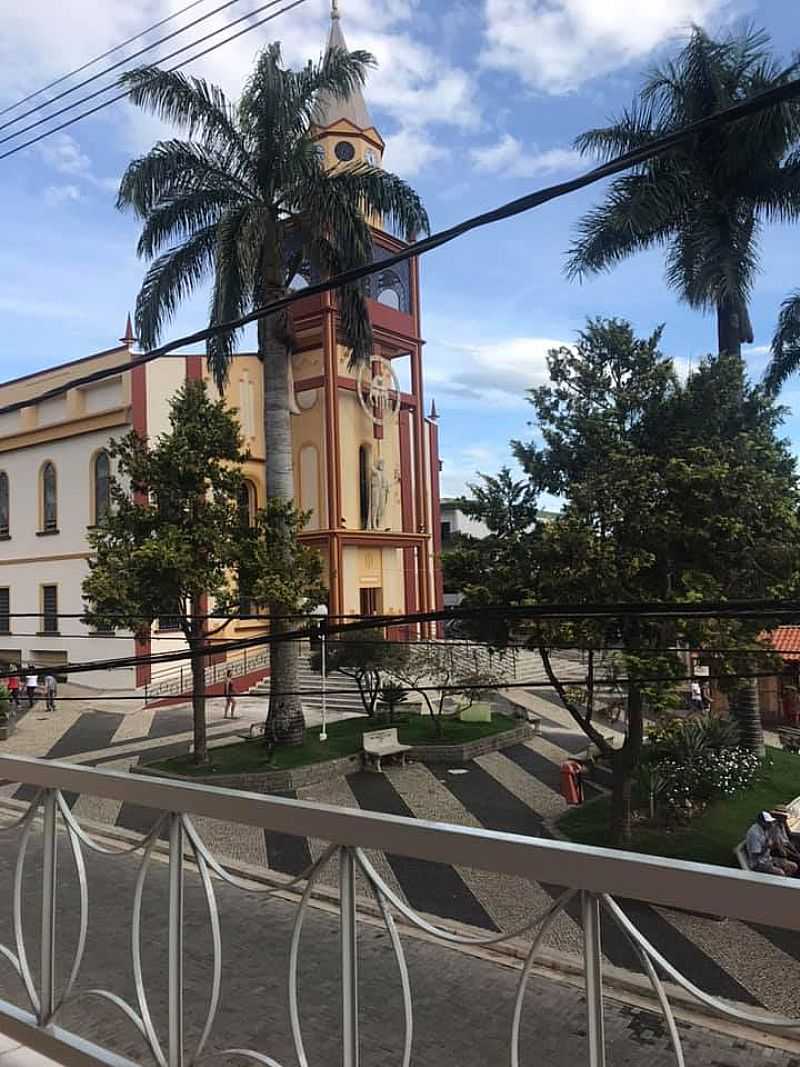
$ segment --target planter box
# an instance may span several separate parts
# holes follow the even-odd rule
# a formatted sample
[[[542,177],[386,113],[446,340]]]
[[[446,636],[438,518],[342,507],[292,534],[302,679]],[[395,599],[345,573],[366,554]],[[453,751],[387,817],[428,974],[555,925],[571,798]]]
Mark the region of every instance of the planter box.
[[[467,762],[479,756],[504,749],[523,742],[532,737],[535,731],[525,723],[502,732],[460,744],[444,744],[416,745],[406,754],[407,758],[445,764],[458,764]]]
[[[262,793],[287,791],[345,776],[361,769],[363,757],[359,754],[320,762],[292,769],[280,770],[249,771],[238,774],[212,773],[200,776],[184,776],[156,769],[149,765],[131,766],[131,773],[167,778],[187,783]]]

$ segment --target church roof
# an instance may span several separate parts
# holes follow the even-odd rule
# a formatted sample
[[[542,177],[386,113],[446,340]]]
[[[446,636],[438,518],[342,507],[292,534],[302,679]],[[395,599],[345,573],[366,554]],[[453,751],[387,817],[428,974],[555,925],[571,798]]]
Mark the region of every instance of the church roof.
[[[323,128],[330,126],[339,121],[346,120],[362,131],[374,127],[360,86],[356,86],[346,99],[336,97],[328,93],[320,94],[314,120],[317,125]],[[349,50],[341,27],[341,20],[337,3],[333,0],[331,16],[331,25],[326,48],[326,55],[334,49]]]

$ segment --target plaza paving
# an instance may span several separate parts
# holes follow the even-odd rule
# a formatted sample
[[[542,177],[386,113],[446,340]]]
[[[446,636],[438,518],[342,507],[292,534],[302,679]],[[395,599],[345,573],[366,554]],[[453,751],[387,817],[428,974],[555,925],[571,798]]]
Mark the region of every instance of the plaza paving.
[[[542,717],[541,735],[502,752],[483,756],[461,768],[445,768],[421,763],[389,768],[384,776],[363,772],[286,795],[351,807],[544,837],[552,836],[552,822],[565,808],[558,790],[560,761],[586,744],[552,694],[538,690],[508,693]],[[800,934],[735,922],[725,922],[625,901],[626,910],[646,936],[684,972],[704,988],[727,999],[765,1007],[791,1015],[800,1015]],[[80,761],[94,766],[126,769],[137,762],[188,749],[191,736],[191,712],[187,706],[141,710],[129,702],[105,700],[98,709],[92,702],[63,704],[53,716],[35,708],[21,720],[18,731],[3,750]],[[402,898],[420,911],[486,929],[511,929],[559,892],[555,884],[544,885],[380,853],[374,857],[380,873]],[[299,874],[322,850],[324,843],[202,819],[196,825],[205,841],[218,855],[287,874]],[[76,817],[145,832],[152,824],[153,813],[130,804],[72,796],[68,800]],[[250,720],[261,721],[264,702],[241,702],[241,718],[234,724],[221,720],[221,701],[211,701],[209,714],[211,743],[223,743]],[[609,926],[604,931],[604,950],[609,963],[638,972],[637,962],[624,938]],[[575,909],[558,920],[550,943],[562,952],[578,952],[580,934]],[[21,799],[32,794],[14,782],[0,786],[0,794]]]

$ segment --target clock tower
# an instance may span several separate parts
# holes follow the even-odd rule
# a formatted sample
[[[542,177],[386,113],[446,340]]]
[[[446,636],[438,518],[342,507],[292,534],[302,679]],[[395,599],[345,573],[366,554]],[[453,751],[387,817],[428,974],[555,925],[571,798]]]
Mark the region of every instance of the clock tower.
[[[326,562],[330,616],[397,615],[441,608],[438,426],[424,415],[418,261],[409,260],[371,275],[362,282],[375,341],[371,363],[352,369],[334,292],[301,300],[293,306],[292,317],[296,340],[293,371],[296,406],[292,424],[298,506],[313,513],[302,539],[320,549]],[[325,164],[332,169],[362,164],[381,167],[385,144],[371,117],[360,86],[346,100],[324,95],[317,103],[313,131]],[[380,219],[372,219],[373,260],[378,264],[406,244],[382,228]],[[333,0],[327,50],[347,50],[337,0]]]

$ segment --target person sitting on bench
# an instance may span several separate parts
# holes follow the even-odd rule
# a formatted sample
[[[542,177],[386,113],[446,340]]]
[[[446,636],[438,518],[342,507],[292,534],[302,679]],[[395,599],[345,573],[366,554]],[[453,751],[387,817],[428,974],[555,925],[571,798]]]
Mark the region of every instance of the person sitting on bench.
[[[768,811],[761,811],[747,832],[745,840],[745,848],[750,869],[755,872],[793,877],[798,871],[798,864],[791,860],[773,854],[774,831],[775,819]]]
[[[772,853],[778,857],[790,860],[800,867],[800,850],[798,850],[796,840],[789,830],[788,819],[790,814],[789,809],[786,805],[777,805],[769,811],[775,821],[772,833]]]

